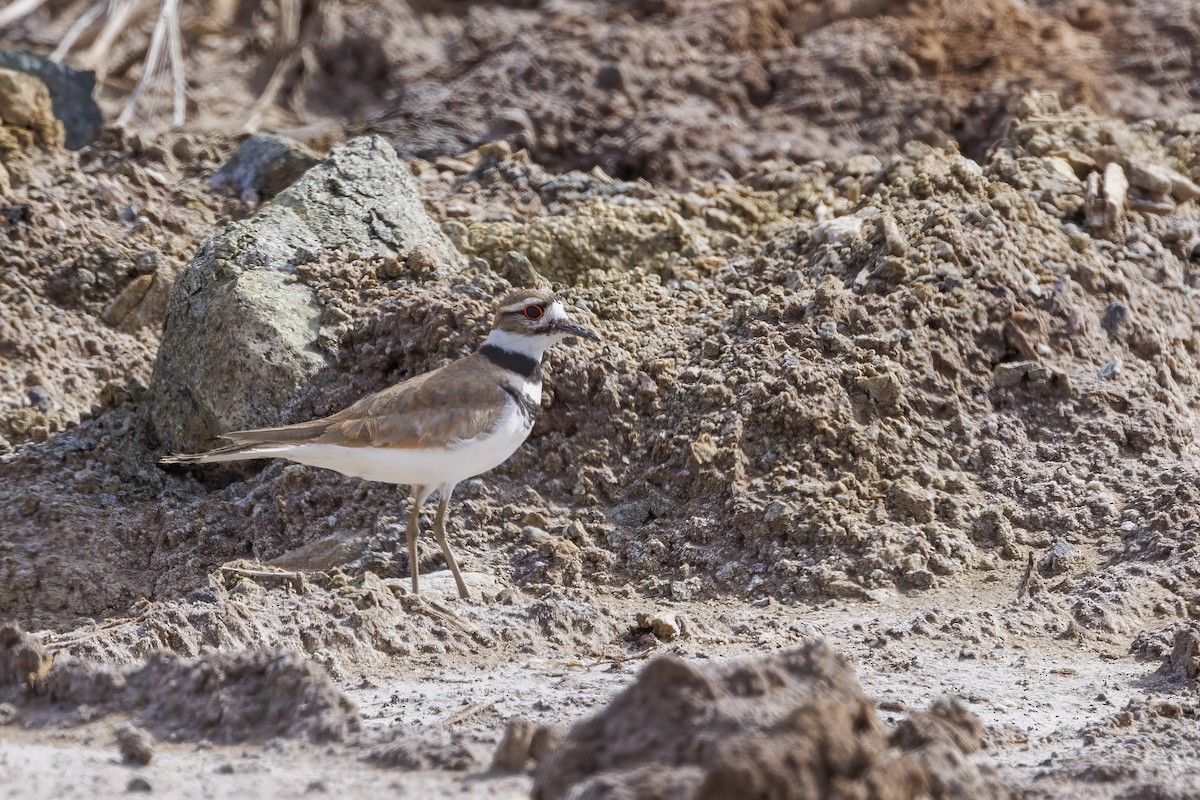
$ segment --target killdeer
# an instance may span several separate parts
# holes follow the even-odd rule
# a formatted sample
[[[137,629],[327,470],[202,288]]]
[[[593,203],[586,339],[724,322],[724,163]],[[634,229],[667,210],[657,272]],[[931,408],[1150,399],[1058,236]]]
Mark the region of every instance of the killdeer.
[[[435,490],[439,496],[433,531],[463,598],[470,596],[445,537],[445,519],[451,496],[458,482],[491,470],[509,458],[529,436],[541,397],[540,363],[545,350],[571,336],[599,340],[597,333],[573,323],[558,298],[549,291],[518,288],[502,298],[490,332],[480,349],[461,359],[378,392],[329,417],[288,426],[229,432],[220,437],[233,443],[201,454],[175,454],[162,459],[161,463],[211,463],[266,458],[281,458],[369,480],[412,486],[414,501],[406,532],[412,589],[419,594],[416,548],[420,508]]]

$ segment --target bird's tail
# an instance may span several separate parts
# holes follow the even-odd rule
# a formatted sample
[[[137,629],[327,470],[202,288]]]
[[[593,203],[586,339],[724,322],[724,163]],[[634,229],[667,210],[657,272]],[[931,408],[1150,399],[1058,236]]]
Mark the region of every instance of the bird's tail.
[[[286,457],[288,453],[320,436],[330,424],[328,418],[278,427],[253,429],[229,432],[219,436],[231,443],[200,454],[173,454],[161,459],[159,463],[174,464],[215,463],[274,457]]]
[[[288,451],[295,449],[295,445],[274,443],[235,443],[198,454],[172,454],[159,459],[160,464],[189,464],[216,463],[283,456]]]

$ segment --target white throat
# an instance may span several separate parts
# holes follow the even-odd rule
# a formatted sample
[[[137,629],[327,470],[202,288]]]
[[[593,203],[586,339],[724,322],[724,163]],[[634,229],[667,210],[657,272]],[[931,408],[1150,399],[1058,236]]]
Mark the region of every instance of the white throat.
[[[492,345],[508,351],[526,355],[540,362],[546,349],[547,349],[558,341],[558,336],[530,336],[494,329],[488,335],[485,341],[485,345]]]

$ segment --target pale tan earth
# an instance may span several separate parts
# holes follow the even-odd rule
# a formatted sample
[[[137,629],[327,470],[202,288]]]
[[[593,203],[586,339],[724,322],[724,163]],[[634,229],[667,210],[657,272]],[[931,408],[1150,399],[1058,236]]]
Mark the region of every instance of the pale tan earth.
[[[302,58],[259,121],[326,150],[356,132],[384,133],[415,176],[426,210],[464,257],[461,269],[431,263],[425,250],[383,255],[323,250],[294,271],[319,302],[322,368],[292,390],[279,422],[311,418],[465,353],[482,339],[493,300],[512,285],[550,280],[604,343],[561,348],[548,357],[544,411],[528,444],[502,468],[458,488],[450,534],[474,594],[460,601],[432,536],[421,541],[422,597],[408,596],[403,536],[408,492],[293,464],[264,462],[234,473],[166,468],[150,414],[152,371],[170,288],[207,237],[258,212],[260,197],[211,188],[276,60],[276,5],[204,3],[184,15],[191,97],[187,131],[114,132],[79,152],[66,151],[36,96],[0,126],[0,618],[0,656],[0,797],[104,797],[147,789],[155,796],[546,797],[739,796],[729,785],[773,796],[1186,798],[1200,795],[1200,481],[1196,432],[1200,405],[1200,10],[1186,1],[915,4],[685,1],[652,3],[325,4],[320,26],[302,3]],[[134,85],[154,18],[148,15],[118,38],[99,100],[111,120]],[[87,4],[51,2],[0,38],[45,54]],[[819,676],[758,660],[822,642],[847,660],[821,656]],[[227,54],[245,46],[257,70],[229,71]],[[672,653],[694,667],[661,666],[634,683],[652,659]]]

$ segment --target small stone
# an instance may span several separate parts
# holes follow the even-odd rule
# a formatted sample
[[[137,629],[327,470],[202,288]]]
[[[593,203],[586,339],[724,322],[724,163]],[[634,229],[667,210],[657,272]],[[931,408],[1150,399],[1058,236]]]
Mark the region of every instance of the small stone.
[[[1200,674],[1200,631],[1194,627],[1184,627],[1176,631],[1171,652],[1158,671],[1159,674],[1178,682],[1191,682],[1196,680]]]
[[[887,249],[888,254],[898,259],[902,259],[906,257],[908,250],[908,241],[892,214],[883,212],[879,217],[876,223],[878,236],[881,237]]]
[[[141,777],[135,777],[128,782],[126,790],[129,793],[133,793],[137,792],[148,793],[152,791],[151,784],[145,779]]]
[[[320,158],[307,147],[290,139],[272,134],[255,134],[244,141],[212,178],[211,183],[214,189],[231,189],[246,202],[256,202],[270,199],[291,185],[309,169],[319,162]]]
[[[848,580],[836,579],[829,582],[825,588],[827,594],[831,597],[842,599],[865,601],[873,599],[867,590],[863,586]]]
[[[495,595],[495,602],[500,605],[511,606],[515,606],[524,604],[525,598],[522,592],[518,589],[514,587],[507,587]]]
[[[486,163],[498,163],[507,160],[512,154],[512,149],[510,144],[504,140],[489,142],[479,146],[478,151],[481,162]]]
[[[638,626],[644,629],[650,629],[659,640],[666,642],[674,641],[679,636],[680,626],[674,613],[670,612],[657,612],[653,613],[639,612],[636,617]]]
[[[1104,316],[1101,323],[1102,327],[1107,331],[1110,337],[1116,337],[1121,327],[1127,321],[1129,314],[1129,307],[1123,302],[1119,300],[1113,300],[1106,307]]]
[[[1171,195],[1174,200],[1179,203],[1183,203],[1194,198],[1200,197],[1200,186],[1189,178],[1173,170],[1169,170],[1171,177],[1172,184],[1171,189]]]
[[[267,590],[258,583],[249,578],[243,577],[237,581],[229,591],[230,596],[247,598],[254,597],[263,597],[267,595]]]
[[[933,521],[935,508],[933,492],[917,485],[910,480],[902,480],[895,485],[894,497],[896,506],[910,514],[918,522],[925,523]]]
[[[118,746],[123,759],[126,763],[144,766],[151,761],[153,754],[154,738],[150,733],[143,729],[133,725],[122,725],[116,732]]]
[[[1079,549],[1072,545],[1063,538],[1059,537],[1054,540],[1050,547],[1037,563],[1039,573],[1044,577],[1054,577],[1068,572],[1072,565],[1077,562],[1081,555]]]
[[[12,623],[0,627],[0,687],[25,685],[49,670],[51,662],[40,642],[34,637],[24,632],[18,625]]]
[[[668,589],[669,597],[678,602],[687,602],[694,599],[694,592],[688,581],[680,581],[676,580],[671,582]]]
[[[532,263],[524,254],[516,251],[508,251],[502,257],[499,272],[509,283],[516,287],[535,288],[548,288],[551,284],[537,272]]]
[[[113,327],[119,327],[126,319],[144,300],[154,281],[154,276],[150,274],[143,274],[131,281],[101,313],[101,319],[107,324]]]
[[[898,404],[902,395],[902,388],[899,380],[893,373],[860,379],[859,384],[877,404],[887,407],[892,407]]]
[[[903,581],[907,588],[920,589],[931,589],[935,582],[935,578],[932,572],[926,569],[915,569],[904,575]]]
[[[1009,388],[1016,385],[1029,374],[1031,370],[1040,367],[1035,361],[1021,361],[1019,362],[1007,362],[996,365],[993,371],[993,378],[996,388]]]
[[[415,247],[408,255],[405,262],[408,269],[414,276],[425,277],[434,275],[438,270],[439,262],[437,250],[429,242],[423,242]]]
[[[390,280],[396,280],[402,277],[405,265],[405,261],[396,256],[387,256],[379,265],[377,269],[377,275],[379,279],[387,281]]]
[[[49,93],[53,114],[62,123],[65,133],[65,145],[68,149],[77,150],[91,143],[100,133],[105,124],[100,110],[93,97],[96,80],[95,72],[73,68],[23,50],[8,49],[0,51],[0,67],[20,71],[36,77],[44,83]]]
[[[882,164],[876,156],[868,154],[860,154],[850,157],[845,163],[842,170],[846,175],[858,177],[865,177],[872,176],[882,168]]]
[[[620,525],[629,526],[637,526],[645,522],[650,516],[649,506],[646,502],[637,500],[619,504],[612,512],[613,521]]]
[[[1171,170],[1163,166],[1145,163],[1130,159],[1126,166],[1126,171],[1130,184],[1134,187],[1143,191],[1151,197],[1163,197],[1169,195],[1172,187]]]
[[[596,87],[602,90],[609,91],[623,88],[625,82],[620,66],[611,64],[600,68],[597,73],[596,78]]]
[[[691,450],[692,456],[696,463],[702,465],[712,462],[720,454],[720,448],[716,441],[715,442],[709,433],[703,433],[691,444]]]
[[[29,389],[27,393],[31,404],[36,408],[44,413],[49,411],[51,404],[51,398],[46,388],[40,384]]]
[[[524,770],[529,759],[531,747],[536,728],[534,723],[521,717],[514,717],[509,719],[506,730],[494,754],[491,765],[492,770],[502,772],[516,772]]]
[[[554,751],[561,743],[565,736],[565,731],[561,727],[553,725],[541,725],[534,731],[529,748],[529,755],[536,763]]]
[[[1087,175],[1100,169],[1095,159],[1085,153],[1071,149],[1059,153],[1059,157],[1066,161],[1076,176],[1081,179],[1085,179]]]
[[[527,525],[522,527],[521,532],[524,538],[531,544],[542,544],[551,540],[551,535],[543,529],[533,525]]]

